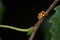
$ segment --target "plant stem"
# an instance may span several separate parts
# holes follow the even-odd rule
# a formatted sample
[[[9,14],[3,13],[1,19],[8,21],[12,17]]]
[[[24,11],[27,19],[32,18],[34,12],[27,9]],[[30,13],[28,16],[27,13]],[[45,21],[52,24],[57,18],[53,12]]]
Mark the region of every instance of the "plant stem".
[[[31,27],[27,29],[23,29],[11,26],[4,25],[0,25],[1,28],[7,28],[12,29],[17,31],[26,32],[27,32],[31,29],[33,28]]]
[[[44,19],[46,17],[43,18],[39,20],[38,21],[34,26],[33,31],[31,35],[28,40],[33,40],[34,37],[40,25]],[[44,16],[47,16],[55,6],[58,2],[59,1],[60,1],[60,0],[55,0],[54,1],[46,11],[46,15]]]
[[[60,0],[55,0],[46,11],[47,16],[56,5]]]
[[[37,31],[37,30],[42,22],[44,18],[40,20],[34,25],[33,31],[30,37],[29,36],[29,40],[33,40],[34,37]]]

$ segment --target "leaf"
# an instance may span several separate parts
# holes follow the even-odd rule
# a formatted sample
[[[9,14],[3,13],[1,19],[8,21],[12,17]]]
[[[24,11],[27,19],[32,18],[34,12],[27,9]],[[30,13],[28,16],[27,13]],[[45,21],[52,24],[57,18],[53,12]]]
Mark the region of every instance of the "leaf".
[[[50,31],[52,34],[51,40],[60,40],[60,6],[57,6],[57,8],[56,6],[54,10],[56,10],[55,14],[50,18],[50,23],[52,23]]]
[[[3,20],[2,16],[3,18],[3,13],[6,11],[4,10],[5,8],[2,3],[2,0],[0,0],[0,24],[2,24],[2,18]]]
[[[30,27],[28,33],[27,31],[27,35],[31,35],[32,33],[33,27]]]
[[[3,7],[1,0],[0,3],[0,13],[3,13],[4,11],[4,5]]]

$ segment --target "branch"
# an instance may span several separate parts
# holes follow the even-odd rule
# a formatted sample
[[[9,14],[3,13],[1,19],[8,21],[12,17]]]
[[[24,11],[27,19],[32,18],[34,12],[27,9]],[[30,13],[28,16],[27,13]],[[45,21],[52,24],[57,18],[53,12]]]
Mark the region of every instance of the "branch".
[[[11,26],[4,25],[0,25],[1,28],[7,28],[12,29],[17,31],[26,32],[30,31],[32,28],[33,27],[31,27],[27,29],[23,29]]]
[[[56,0],[55,0],[46,11],[46,15],[45,14],[43,18],[38,20],[38,21],[34,26],[33,31],[31,35],[28,40],[33,40],[34,37],[40,25],[44,19],[45,17],[46,16],[48,15],[58,2],[59,1],[60,1],[60,0]]]

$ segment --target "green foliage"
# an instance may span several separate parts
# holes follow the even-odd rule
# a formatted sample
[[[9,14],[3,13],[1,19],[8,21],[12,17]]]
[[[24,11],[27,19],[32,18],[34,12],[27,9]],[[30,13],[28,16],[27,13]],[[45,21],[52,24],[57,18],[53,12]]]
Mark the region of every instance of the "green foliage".
[[[32,33],[33,27],[28,28],[30,29],[27,33],[27,35],[31,35]]]
[[[50,18],[50,19],[51,24],[52,22],[50,31],[52,34],[51,40],[60,40],[60,6],[58,6],[53,10],[56,10],[55,14]]]
[[[0,14],[4,12],[4,10],[5,12],[4,7],[2,3],[2,0],[0,0]]]
[[[4,7],[0,5],[0,13],[3,13],[4,11]]]
[[[4,12],[5,12],[4,8],[5,9],[2,3],[2,0],[0,0],[0,24],[2,24],[2,20],[3,18],[2,17]]]

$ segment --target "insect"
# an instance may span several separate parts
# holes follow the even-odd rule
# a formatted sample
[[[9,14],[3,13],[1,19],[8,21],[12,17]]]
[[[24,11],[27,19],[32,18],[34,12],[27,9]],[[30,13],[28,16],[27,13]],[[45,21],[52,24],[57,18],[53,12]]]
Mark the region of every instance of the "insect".
[[[43,19],[41,18],[45,17],[46,13],[45,11],[41,11],[40,14],[39,12],[37,18],[39,19]]]

